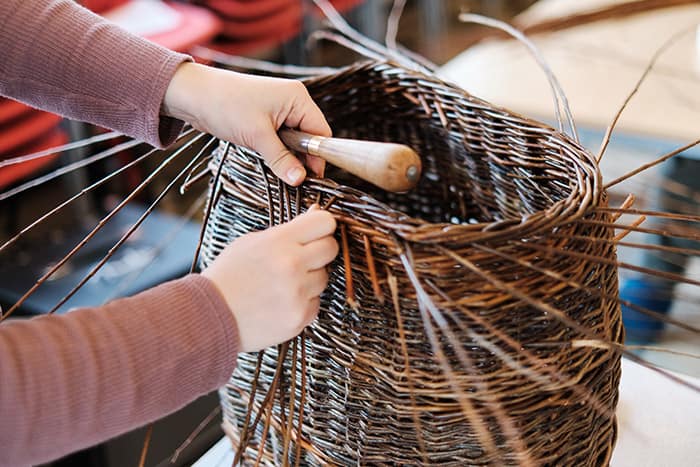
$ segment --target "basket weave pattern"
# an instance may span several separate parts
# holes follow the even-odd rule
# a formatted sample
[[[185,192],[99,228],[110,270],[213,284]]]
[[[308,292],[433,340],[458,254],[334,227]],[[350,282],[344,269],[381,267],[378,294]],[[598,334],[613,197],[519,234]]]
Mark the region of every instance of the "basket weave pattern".
[[[307,82],[309,90],[328,118],[336,136],[397,142],[414,147],[424,162],[420,186],[406,194],[390,194],[331,170],[326,179],[309,179],[299,190],[283,185],[251,150],[230,146],[212,197],[213,207],[205,233],[202,262],[205,266],[235,237],[289,220],[317,201],[337,217],[342,251],[331,270],[329,287],[323,296],[320,315],[281,361],[276,348],[259,355],[240,355],[236,372],[221,393],[225,429],[237,446],[249,409],[254,419],[278,373],[269,432],[261,449],[263,422],[247,444],[250,462],[260,450],[263,465],[282,465],[285,454],[293,464],[299,448],[301,462],[312,465],[607,465],[616,436],[614,414],[620,371],[619,354],[609,349],[571,345],[578,340],[598,338],[622,342],[618,302],[604,298],[618,293],[614,242],[612,228],[589,221],[611,222],[610,215],[594,211],[607,203],[595,159],[567,137],[546,126],[488,104],[439,79],[386,62],[367,62]],[[215,174],[227,146],[221,145],[210,167]],[[561,319],[560,315],[581,327],[577,329]]]

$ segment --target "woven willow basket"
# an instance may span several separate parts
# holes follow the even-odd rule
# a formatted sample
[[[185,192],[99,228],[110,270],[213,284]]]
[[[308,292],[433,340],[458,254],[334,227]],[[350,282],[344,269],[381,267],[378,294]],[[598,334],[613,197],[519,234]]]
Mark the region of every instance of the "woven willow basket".
[[[229,384],[220,391],[226,431],[237,450],[243,443],[243,463],[323,465],[608,465],[616,434],[615,411],[620,373],[620,355],[608,346],[576,345],[597,340],[620,343],[623,334],[617,301],[616,251],[612,239],[609,215],[595,210],[607,204],[595,159],[568,137],[544,125],[490,105],[439,79],[387,62],[372,61],[306,81],[311,94],[323,110],[336,136],[404,143],[416,149],[424,163],[420,186],[406,194],[388,194],[341,173],[327,173],[328,178],[307,180],[299,190],[285,186],[266,168],[257,154],[244,148],[220,145],[211,164],[213,174],[211,213],[206,226],[202,262],[206,267],[228,242],[244,234],[289,220],[317,201],[338,218],[341,253],[331,269],[330,285],[323,295],[320,316],[294,343],[258,354],[242,354]]]

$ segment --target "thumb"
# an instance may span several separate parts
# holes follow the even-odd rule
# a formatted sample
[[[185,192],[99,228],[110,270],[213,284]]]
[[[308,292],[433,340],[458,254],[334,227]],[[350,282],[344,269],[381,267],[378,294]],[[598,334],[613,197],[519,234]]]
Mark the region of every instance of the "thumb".
[[[265,160],[267,164],[276,175],[292,186],[297,186],[303,181],[306,175],[306,171],[301,162],[281,141],[274,131],[270,131],[268,136],[259,141],[256,148]]]

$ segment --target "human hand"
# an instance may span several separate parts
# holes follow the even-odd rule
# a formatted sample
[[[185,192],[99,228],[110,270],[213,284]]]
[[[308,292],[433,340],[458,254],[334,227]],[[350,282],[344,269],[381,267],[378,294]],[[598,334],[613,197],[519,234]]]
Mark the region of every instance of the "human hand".
[[[302,164],[283,144],[277,136],[277,130],[283,125],[313,134],[331,137],[331,130],[322,113],[312,100],[303,84],[299,81],[242,74],[187,62],[179,66],[172,79],[166,92],[162,107],[163,114],[189,122],[193,127],[227,141],[254,149],[260,153],[275,174],[291,185],[299,185],[304,179],[306,172]],[[325,165],[323,160],[314,156],[306,156],[306,164],[317,175],[322,175]]]
[[[286,341],[298,335],[319,313],[320,297],[328,282],[328,274],[325,268],[337,255],[339,247],[333,236],[336,226],[335,220],[329,212],[313,208],[290,222],[266,230],[245,235],[231,243],[202,274],[217,286],[235,317],[238,325],[241,352],[252,352]]]

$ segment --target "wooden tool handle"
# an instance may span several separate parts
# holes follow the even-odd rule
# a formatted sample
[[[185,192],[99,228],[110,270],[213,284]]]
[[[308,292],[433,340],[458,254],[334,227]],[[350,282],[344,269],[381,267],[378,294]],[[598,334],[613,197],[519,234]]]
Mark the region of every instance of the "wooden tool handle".
[[[289,129],[281,129],[279,133],[281,140],[291,149],[320,157],[328,162],[353,174],[379,187],[392,192],[401,192],[413,189],[419,180],[422,166],[420,158],[411,148],[400,144],[325,137],[317,136]]]

